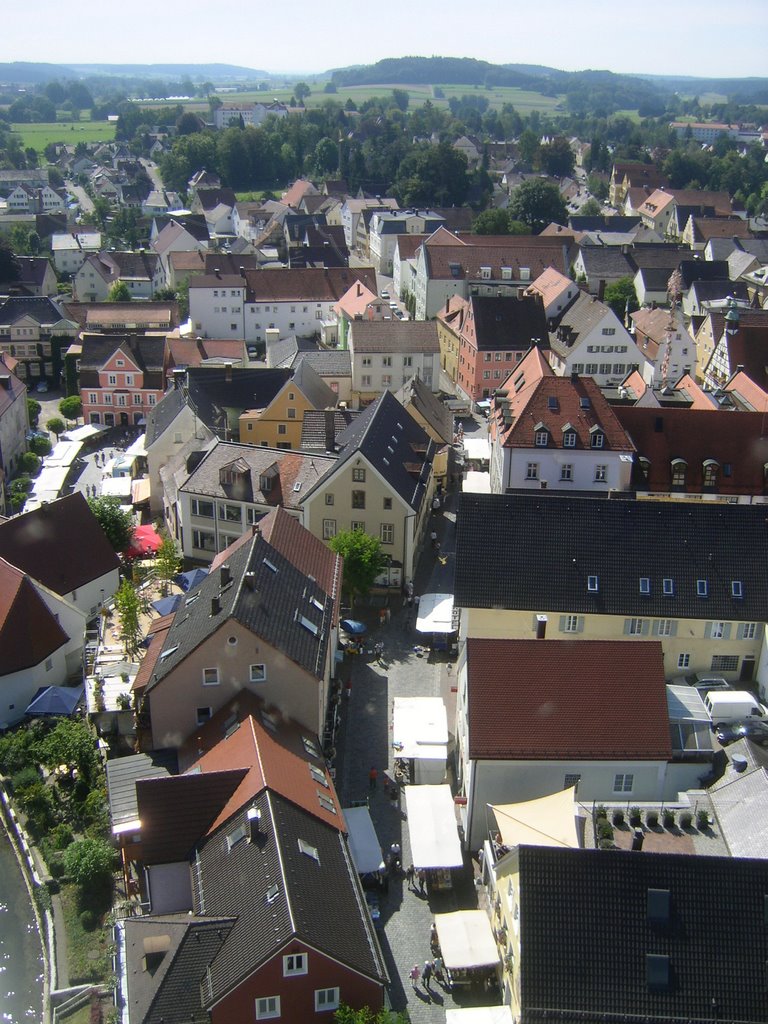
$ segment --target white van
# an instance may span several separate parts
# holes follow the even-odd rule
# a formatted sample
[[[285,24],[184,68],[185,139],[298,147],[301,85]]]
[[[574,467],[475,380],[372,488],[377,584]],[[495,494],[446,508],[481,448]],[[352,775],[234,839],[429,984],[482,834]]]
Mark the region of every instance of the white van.
[[[704,698],[705,707],[710,715],[713,728],[735,722],[760,721],[768,721],[768,709],[757,701],[754,695],[747,691],[735,691],[709,691]]]

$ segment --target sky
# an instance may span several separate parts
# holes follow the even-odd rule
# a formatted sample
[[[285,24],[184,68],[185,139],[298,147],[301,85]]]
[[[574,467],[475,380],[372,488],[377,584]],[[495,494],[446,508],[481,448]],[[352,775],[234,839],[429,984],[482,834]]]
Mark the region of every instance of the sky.
[[[31,17],[4,18],[0,49],[0,60],[63,63],[229,63],[272,72],[320,73],[331,68],[373,63],[382,58],[409,55],[468,56],[496,63],[537,63],[565,70],[604,69],[619,72],[727,77],[768,76],[768,0],[677,0],[648,0],[625,7],[602,0],[546,0],[538,3],[525,0],[390,0],[386,4],[339,0],[324,5],[306,0],[258,5],[251,0],[228,0],[220,6],[197,0],[133,0],[127,5],[81,0],[67,5],[60,0],[34,0]]]

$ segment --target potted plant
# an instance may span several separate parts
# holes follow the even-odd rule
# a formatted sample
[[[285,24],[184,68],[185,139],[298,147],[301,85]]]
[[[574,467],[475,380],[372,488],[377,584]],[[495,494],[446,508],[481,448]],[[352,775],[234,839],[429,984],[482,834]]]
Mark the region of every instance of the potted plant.
[[[647,825],[651,828],[655,828],[658,824],[658,811],[651,809],[646,812],[646,821]]]
[[[116,701],[119,709],[122,710],[127,711],[131,709],[131,705],[132,699],[130,694],[126,692],[118,694]]]
[[[639,807],[635,806],[629,809],[629,825],[637,829],[641,824],[641,811]]]
[[[680,815],[680,821],[679,821],[681,829],[690,829],[692,824],[693,818],[693,814],[689,811],[683,811]]]
[[[595,815],[597,819],[603,818],[607,819],[608,815],[607,808],[603,805],[599,805],[596,809]]]
[[[624,812],[622,808],[618,808],[613,811],[612,819],[613,825],[619,827],[623,826],[624,822]]]
[[[702,831],[708,828],[710,824],[709,817],[709,813],[703,809],[697,810],[696,820],[698,829]]]
[[[675,824],[676,818],[674,810],[669,808],[665,808],[663,814],[663,823],[664,827],[669,829],[673,828]]]

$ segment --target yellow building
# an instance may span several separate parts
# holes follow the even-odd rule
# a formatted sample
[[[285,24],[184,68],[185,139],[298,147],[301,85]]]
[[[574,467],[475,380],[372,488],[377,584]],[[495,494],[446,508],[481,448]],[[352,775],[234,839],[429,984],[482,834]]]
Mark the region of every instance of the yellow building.
[[[336,407],[337,397],[306,360],[300,360],[291,379],[287,381],[265,409],[248,409],[239,417],[239,436],[241,442],[282,449],[299,449],[301,442],[301,436],[304,413],[309,410],[322,410]]]

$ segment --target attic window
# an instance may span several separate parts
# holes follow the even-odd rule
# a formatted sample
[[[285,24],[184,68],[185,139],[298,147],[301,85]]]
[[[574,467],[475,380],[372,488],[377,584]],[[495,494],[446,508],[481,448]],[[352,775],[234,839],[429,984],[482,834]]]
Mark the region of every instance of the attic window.
[[[512,267],[501,267],[501,278],[504,282],[512,279]]]
[[[200,593],[196,593],[185,600],[185,606],[187,607],[191,605],[200,598]]]
[[[228,835],[226,840],[228,852],[230,851],[247,836],[247,830],[245,825],[241,824],[232,832]]]
[[[320,751],[316,743],[309,737],[305,735],[302,735],[302,742],[305,750],[310,756],[320,757]]]
[[[587,582],[588,592],[598,592],[599,586],[598,576],[594,575],[589,575]]]
[[[301,481],[298,481],[294,483],[293,487],[293,491],[298,493],[301,489],[302,484]]]
[[[646,954],[646,979],[649,989],[657,991],[664,991],[669,988],[670,980],[670,961],[669,956],[657,954]]]
[[[262,723],[270,732],[276,732],[278,727],[278,721],[276,717],[263,710],[261,716]]]
[[[329,785],[326,777],[323,771],[315,765],[309,765],[310,773],[315,782],[321,785],[328,790]]]
[[[278,573],[277,567],[271,562],[268,559],[264,558],[263,563],[268,569],[274,573]]]
[[[319,627],[297,611],[295,621],[297,621],[315,637],[319,637]]]
[[[650,583],[650,579],[646,577],[641,577],[639,583],[640,593],[644,595],[649,595],[651,591]]]
[[[403,430],[403,424],[398,421],[396,423],[397,428],[401,430]]]
[[[662,584],[662,591],[664,596],[674,596],[674,583],[673,579],[669,578],[664,578]]]
[[[309,844],[304,840],[298,837],[298,845],[300,852],[313,859],[319,864],[319,854],[317,848]]]
[[[696,590],[697,596],[703,598],[708,596],[708,584],[707,580],[703,579],[698,579],[696,585]]]
[[[313,596],[309,600],[312,605],[321,612],[324,611],[324,606],[317,598]]]
[[[739,580],[732,580],[731,585],[732,597],[739,599],[743,598],[743,582]]]
[[[551,411],[558,411],[558,400],[556,396],[549,396],[547,401],[548,409]]]
[[[172,647],[165,650],[160,654],[159,659],[160,661],[164,661],[178,650],[178,644]]]
[[[591,405],[589,397],[583,396],[579,398],[579,405],[581,409],[589,409]]]
[[[318,791],[317,794],[320,805],[322,808],[331,813],[336,814],[336,810],[334,805],[330,798]]]
[[[647,917],[650,923],[661,923],[668,922],[670,918],[670,891],[667,889],[657,889],[649,888],[647,891]]]
[[[273,884],[268,889],[265,897],[265,901],[269,904],[273,903],[277,898],[279,894],[279,887],[277,884]]]

